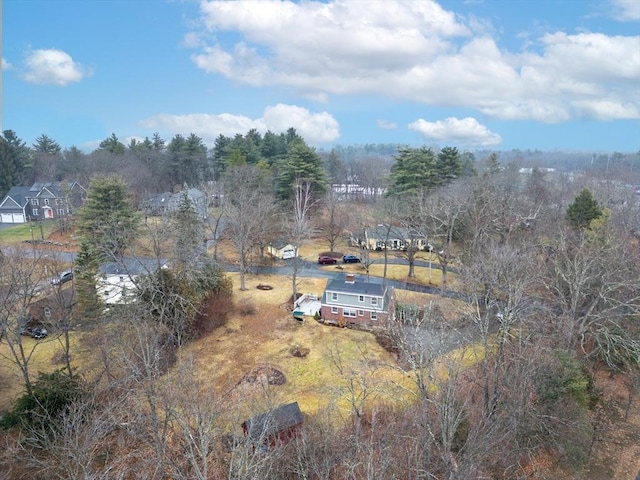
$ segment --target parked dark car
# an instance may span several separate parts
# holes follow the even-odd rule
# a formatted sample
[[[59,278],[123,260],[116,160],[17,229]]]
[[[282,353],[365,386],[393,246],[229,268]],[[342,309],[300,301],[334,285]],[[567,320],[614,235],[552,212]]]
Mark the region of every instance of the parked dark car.
[[[322,255],[318,257],[318,264],[336,264],[337,262],[338,261],[334,258],[330,256],[324,255]]]
[[[362,261],[361,260],[358,256],[349,254],[343,256],[343,262],[346,263],[359,263]]]
[[[60,285],[72,280],[73,278],[73,273],[72,269],[67,271],[63,272],[58,275],[57,276],[52,278],[50,282],[53,285]]]
[[[29,326],[24,328],[20,331],[21,335],[29,336],[35,339],[40,339],[45,338],[48,334],[47,330],[44,328]]]

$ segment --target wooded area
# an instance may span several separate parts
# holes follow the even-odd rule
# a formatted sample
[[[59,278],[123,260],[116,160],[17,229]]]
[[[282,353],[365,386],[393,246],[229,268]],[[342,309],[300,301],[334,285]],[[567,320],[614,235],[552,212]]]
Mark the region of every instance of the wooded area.
[[[392,156],[369,154],[351,160],[338,149],[320,155],[291,129],[282,134],[251,132],[231,138],[220,136],[210,152],[197,136],[147,139],[126,146],[113,134],[90,154],[63,148],[44,134],[29,148],[12,131],[5,131],[0,143],[0,192],[38,181],[76,180],[87,186],[87,200],[73,217],[70,237],[74,242],[73,285],[50,286],[49,279],[70,266],[61,251],[43,250],[35,242],[3,248],[0,254],[0,331],[1,387],[20,380],[22,393],[2,410],[0,478],[350,479],[601,478],[640,468],[637,458],[615,466],[617,456],[602,457],[599,450],[609,436],[622,435],[617,451],[640,454],[639,418],[628,422],[636,428],[622,432],[613,417],[630,418],[640,395],[640,156],[624,155],[570,172],[501,160],[496,151],[479,158],[455,148],[399,147]],[[267,374],[246,388],[246,378],[218,378],[223,365],[202,366],[192,348],[197,344],[214,351],[260,316],[269,320],[251,334],[260,340],[246,350],[274,341],[266,327],[283,336],[300,328],[287,310],[278,311],[250,296],[259,267],[277,268],[287,307],[299,296],[305,271],[336,272],[314,264],[319,253],[359,255],[361,263],[348,267],[369,278],[371,266],[382,267],[381,282],[391,281],[390,268],[402,265],[406,284],[438,288],[417,300],[395,299],[395,320],[385,327],[356,332],[353,343],[330,343],[323,333],[314,333],[313,355],[319,355],[333,380],[309,402],[300,401],[304,421],[275,441],[271,426],[259,434],[243,435],[239,425],[255,416],[268,426],[268,412],[298,399],[285,397]],[[130,258],[147,260],[126,305],[106,305],[97,284],[105,262],[127,265]],[[149,197],[162,192],[187,192],[187,187],[197,187],[206,195],[207,219],[200,216],[186,193],[175,210],[155,216],[144,211]],[[57,316],[48,322],[50,335],[41,341],[24,336],[25,319],[46,290]],[[348,242],[356,232],[375,226],[388,226],[380,251]],[[264,257],[264,247],[280,238],[304,252],[284,262]],[[628,395],[617,404],[598,386],[615,377]],[[403,249],[387,249],[393,227],[406,232]],[[56,365],[40,365],[37,353],[55,344]],[[346,330],[314,324],[338,337]],[[381,350],[359,348],[374,337]],[[429,248],[419,248],[418,240],[427,237]]]

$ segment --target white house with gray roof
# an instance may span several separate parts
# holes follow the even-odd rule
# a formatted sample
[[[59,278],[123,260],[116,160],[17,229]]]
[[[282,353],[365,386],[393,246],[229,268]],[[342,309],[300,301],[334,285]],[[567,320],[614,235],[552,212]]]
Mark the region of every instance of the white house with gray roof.
[[[132,303],[136,301],[139,292],[138,281],[140,277],[150,275],[154,273],[160,268],[166,268],[166,263],[153,259],[126,258],[116,262],[110,262],[100,265],[96,281],[96,290],[103,303],[108,305]]]

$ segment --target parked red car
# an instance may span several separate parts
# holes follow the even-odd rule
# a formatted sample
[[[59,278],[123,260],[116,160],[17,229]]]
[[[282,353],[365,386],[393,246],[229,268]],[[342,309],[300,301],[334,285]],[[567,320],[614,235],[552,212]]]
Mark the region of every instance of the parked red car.
[[[324,255],[322,255],[318,257],[318,264],[336,264],[337,262],[338,261],[334,258],[330,256]]]

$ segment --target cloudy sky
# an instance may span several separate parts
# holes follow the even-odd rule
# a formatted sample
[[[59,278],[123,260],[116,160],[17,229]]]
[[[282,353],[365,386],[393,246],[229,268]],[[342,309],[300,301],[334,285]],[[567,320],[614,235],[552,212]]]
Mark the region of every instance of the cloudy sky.
[[[12,129],[29,144],[45,133],[65,147],[73,145],[90,150],[113,132],[124,142],[158,133],[168,141],[176,134],[197,134],[210,146],[219,134],[230,136],[253,129],[280,132],[293,127],[313,146],[325,148],[338,144],[394,143],[502,150],[521,148],[632,152],[640,150],[640,0],[422,0],[230,1],[94,0],[3,0],[2,5],[2,129]]]

